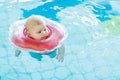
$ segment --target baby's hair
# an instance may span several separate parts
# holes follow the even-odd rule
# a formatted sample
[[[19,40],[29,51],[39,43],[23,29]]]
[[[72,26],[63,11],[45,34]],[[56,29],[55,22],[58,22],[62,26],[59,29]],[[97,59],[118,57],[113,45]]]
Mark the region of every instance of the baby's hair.
[[[44,25],[45,24],[43,20],[42,19],[38,17],[33,15],[34,16],[29,17],[27,20],[25,25],[26,27],[39,25]]]

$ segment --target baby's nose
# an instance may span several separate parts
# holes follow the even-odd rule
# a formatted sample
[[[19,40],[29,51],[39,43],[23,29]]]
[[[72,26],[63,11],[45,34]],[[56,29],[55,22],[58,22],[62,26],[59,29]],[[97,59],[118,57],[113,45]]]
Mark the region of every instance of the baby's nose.
[[[43,33],[46,37],[48,34],[48,32],[44,31]]]

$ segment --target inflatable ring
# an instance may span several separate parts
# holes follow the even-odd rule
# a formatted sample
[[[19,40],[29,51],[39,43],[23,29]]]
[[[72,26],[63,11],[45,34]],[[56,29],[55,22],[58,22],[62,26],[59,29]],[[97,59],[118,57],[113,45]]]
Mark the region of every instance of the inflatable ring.
[[[61,26],[59,25],[57,26],[48,24],[46,26],[49,32],[49,34],[45,39],[41,40],[36,40],[29,37],[26,33],[26,29],[24,26],[23,28],[25,21],[24,19],[22,22],[22,24],[21,26],[21,22],[18,22],[14,24],[15,26],[11,28],[11,38],[10,38],[13,44],[18,47],[24,49],[35,51],[42,53],[44,53],[44,54],[54,50],[59,47],[60,47],[61,42],[63,41],[65,37],[65,33],[64,29],[58,28],[56,28]],[[55,22],[51,23],[53,24]]]

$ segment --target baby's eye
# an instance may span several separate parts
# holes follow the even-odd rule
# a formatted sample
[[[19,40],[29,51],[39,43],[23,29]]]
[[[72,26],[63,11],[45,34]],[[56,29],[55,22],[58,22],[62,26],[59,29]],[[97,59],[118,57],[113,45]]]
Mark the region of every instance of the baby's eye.
[[[37,32],[40,33],[41,33],[41,31]]]
[[[46,31],[46,29],[43,30]]]

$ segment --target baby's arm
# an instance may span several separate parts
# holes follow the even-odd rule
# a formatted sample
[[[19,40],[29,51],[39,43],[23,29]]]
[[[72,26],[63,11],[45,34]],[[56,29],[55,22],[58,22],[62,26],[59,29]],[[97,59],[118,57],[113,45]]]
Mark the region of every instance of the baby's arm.
[[[63,62],[64,58],[65,48],[63,44],[62,44],[60,48],[58,49],[58,53],[56,58],[59,62]]]

